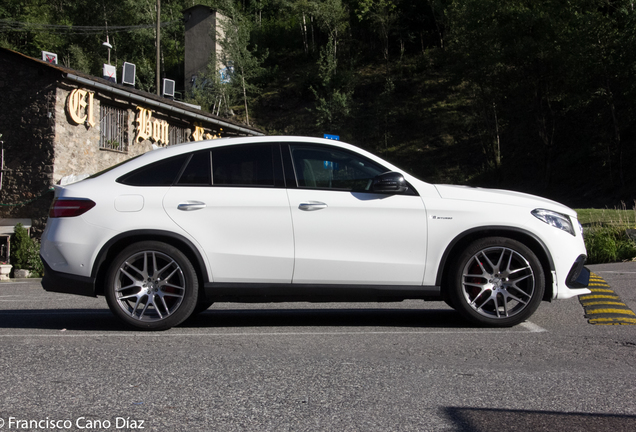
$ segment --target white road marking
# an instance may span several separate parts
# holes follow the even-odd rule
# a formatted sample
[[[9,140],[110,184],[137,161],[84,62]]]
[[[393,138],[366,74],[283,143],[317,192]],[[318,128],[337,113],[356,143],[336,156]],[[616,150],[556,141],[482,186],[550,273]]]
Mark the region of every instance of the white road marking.
[[[543,332],[547,332],[547,330],[543,328],[536,324],[529,321],[527,321],[520,324],[518,325],[525,328],[529,331],[533,333]]]
[[[636,272],[622,271],[612,271],[606,270],[608,271],[594,271],[593,273],[599,274],[600,273],[604,273],[621,274],[636,274]]]

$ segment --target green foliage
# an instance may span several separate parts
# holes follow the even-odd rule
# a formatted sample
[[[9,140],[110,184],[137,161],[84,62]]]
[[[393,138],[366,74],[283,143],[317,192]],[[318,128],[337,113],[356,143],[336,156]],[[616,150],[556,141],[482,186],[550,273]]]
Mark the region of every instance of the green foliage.
[[[371,22],[375,33],[379,34],[382,44],[382,50],[383,56],[388,65],[389,60],[390,46],[389,42],[392,34],[393,28],[396,24],[398,19],[398,13],[397,5],[395,0],[360,0],[356,12],[358,19],[362,21],[367,20]]]
[[[629,211],[624,203],[619,209],[577,209],[579,220],[584,226],[584,235],[586,247],[588,254],[588,264],[623,261],[636,259],[636,241],[628,236],[627,230],[636,228],[636,206]]]
[[[221,29],[217,30],[218,42],[222,49],[222,57],[219,62],[231,71],[230,87],[234,90],[228,96],[237,95],[242,99],[245,111],[245,123],[250,126],[248,102],[248,96],[259,93],[258,78],[265,73],[262,65],[268,54],[267,49],[259,55],[257,46],[251,46],[250,41],[253,23],[230,1],[219,1],[220,10],[227,18],[216,23]],[[209,69],[217,66],[212,65]]]
[[[16,269],[24,269],[32,271],[35,277],[43,275],[44,270],[42,262],[39,255],[40,247],[39,242],[29,236],[28,231],[22,224],[19,223],[15,225],[14,234],[11,245],[11,262]]]
[[[614,226],[595,226],[586,229],[584,234],[586,247],[588,254],[588,263],[593,264],[632,260],[636,258],[636,243],[628,237],[624,227]]]
[[[636,37],[634,6],[622,1],[606,5],[594,0],[565,3],[557,0],[541,0],[530,2],[514,0],[459,0],[452,2],[447,11],[449,22],[449,51],[456,79],[466,82],[465,94],[473,100],[475,127],[479,130],[483,148],[493,168],[498,168],[501,163],[515,164],[522,160],[533,163],[544,188],[554,184],[554,166],[560,154],[572,151],[594,153],[604,149],[603,161],[610,171],[610,180],[624,185],[624,141],[636,117],[633,108],[621,110],[620,106],[627,108],[627,94],[634,95],[634,81],[627,76],[636,66],[636,56],[622,48]],[[495,142],[501,145],[500,161],[492,150]],[[574,146],[575,136],[584,140]]]
[[[632,0],[562,2],[553,0],[203,0],[197,3],[218,9],[231,18],[223,44],[234,67],[234,79],[228,84],[219,83],[216,64],[208,70],[207,85],[195,90],[190,99],[221,116],[234,115],[271,133],[322,135],[327,129],[353,143],[374,150],[430,182],[458,182],[515,189],[546,196],[577,206],[604,206],[635,198],[636,172],[628,163],[636,159],[636,30],[636,12]],[[84,0],[23,1],[6,0],[0,3],[0,45],[38,58],[41,50],[57,52],[63,65],[99,76],[107,57],[105,27],[108,23],[112,63],[119,68],[125,60],[137,64],[137,88],[155,93],[155,1],[127,0],[97,3]],[[177,82],[177,91],[183,82],[184,28],[181,11],[196,4],[189,0],[162,0],[162,73]]]
[[[31,271],[31,277],[39,277],[43,276],[44,272],[44,267],[42,261],[40,257],[40,245],[38,241],[34,239],[30,239],[32,240],[29,244],[27,251],[27,269]]]
[[[19,269],[25,269],[28,262],[28,251],[30,238],[27,229],[24,228],[22,224],[18,224],[15,226],[11,252],[11,261],[14,266]]]
[[[325,0],[321,2],[316,2],[313,8],[313,13],[316,17],[318,23],[318,27],[325,32],[331,42],[337,47],[339,35],[341,35],[345,32],[349,25],[348,18],[348,12],[341,0]]]
[[[319,83],[317,87],[310,87],[313,94],[316,99],[316,124],[325,130],[334,131],[341,127],[350,115],[352,103],[352,91],[348,86],[347,78],[341,78],[344,74],[337,74],[336,44],[330,37],[329,41],[321,50],[320,58],[318,62],[319,72]]]
[[[59,64],[98,76],[102,75],[102,65],[108,61],[108,50],[102,45],[108,35],[111,46],[111,63],[120,68],[125,61],[137,64],[136,88],[155,92],[156,51],[155,47],[156,5],[154,1],[139,2],[135,0],[124,0],[116,2],[97,2],[86,0],[57,0],[49,2],[41,1],[3,0],[0,8],[0,46],[13,49],[39,59],[42,50],[57,53]],[[162,69],[169,78],[183,83],[182,71],[184,30],[182,10],[189,6],[185,0],[161,0],[162,39],[161,45],[162,59]]]
[[[626,205],[623,203],[618,208],[610,209],[606,208],[600,209],[576,209],[579,221],[584,226],[593,226],[608,225],[621,226],[627,228],[632,228],[636,227],[636,207],[628,210]]]
[[[68,47],[67,65],[72,68],[79,71],[86,73],[90,73],[91,67],[91,62],[89,58],[82,48],[78,46],[73,44]]]
[[[219,71],[210,63],[207,70],[187,97],[186,102],[192,103],[201,106],[203,110],[218,115],[226,117],[230,116],[232,105],[236,96],[235,88],[228,83],[221,82]]]

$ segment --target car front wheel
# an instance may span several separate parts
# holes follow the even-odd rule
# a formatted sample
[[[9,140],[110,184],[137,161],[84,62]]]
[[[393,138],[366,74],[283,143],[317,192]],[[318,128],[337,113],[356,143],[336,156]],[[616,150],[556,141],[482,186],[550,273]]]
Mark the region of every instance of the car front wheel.
[[[539,260],[532,250],[518,241],[502,237],[491,237],[477,240],[468,246],[456,261],[448,294],[455,309],[471,322],[481,325],[504,327],[514,326],[524,321],[533,314],[541,302],[545,287],[545,273]]]
[[[124,250],[113,260],[108,275],[105,293],[109,307],[115,315],[131,326],[146,330],[164,330],[180,324],[191,315],[197,303],[198,281],[195,270],[186,256],[175,247],[161,242],[147,241],[134,244]]]

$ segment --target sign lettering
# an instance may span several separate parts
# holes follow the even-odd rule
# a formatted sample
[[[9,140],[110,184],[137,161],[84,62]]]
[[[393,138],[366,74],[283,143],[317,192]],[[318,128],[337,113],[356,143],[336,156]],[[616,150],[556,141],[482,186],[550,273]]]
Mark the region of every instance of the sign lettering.
[[[77,124],[81,124],[86,123],[90,128],[95,126],[93,110],[94,93],[86,90],[76,89],[69,94],[67,101],[67,111],[72,120]]]
[[[141,107],[137,107],[138,111],[136,121],[138,123],[136,141],[140,141],[149,140],[166,145],[169,145],[169,124],[164,120],[155,119],[152,117],[153,113],[149,110]]]
[[[193,141],[200,141],[206,139],[206,140],[213,139],[217,139],[221,138],[221,134],[223,129],[221,127],[217,135],[215,135],[213,131],[213,133],[206,133],[203,127],[195,123],[195,130],[192,134],[192,137]]]
[[[192,137],[194,141],[200,141],[204,139],[204,128],[200,126],[196,125],[195,126],[195,130],[192,134]]]

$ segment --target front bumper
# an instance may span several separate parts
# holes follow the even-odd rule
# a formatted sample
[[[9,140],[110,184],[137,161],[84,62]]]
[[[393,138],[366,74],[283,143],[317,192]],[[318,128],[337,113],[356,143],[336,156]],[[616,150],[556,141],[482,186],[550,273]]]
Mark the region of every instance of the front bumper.
[[[588,288],[591,272],[584,265],[587,258],[585,254],[580,254],[575,260],[572,266],[567,271],[567,267],[561,270],[564,275],[566,270],[568,275],[564,278],[557,278],[557,272],[553,270],[553,300],[558,300],[567,299],[578,296],[592,293]]]
[[[41,282],[44,289],[49,292],[54,292],[72,294],[85,296],[96,297],[95,279],[91,277],[86,277],[53,271],[50,266],[47,265],[46,261],[42,259],[45,268],[44,275]]]
[[[580,255],[576,260],[567,276],[566,285],[568,288],[573,289],[587,288],[589,284],[590,275],[590,271],[584,266],[587,256],[585,255]]]

